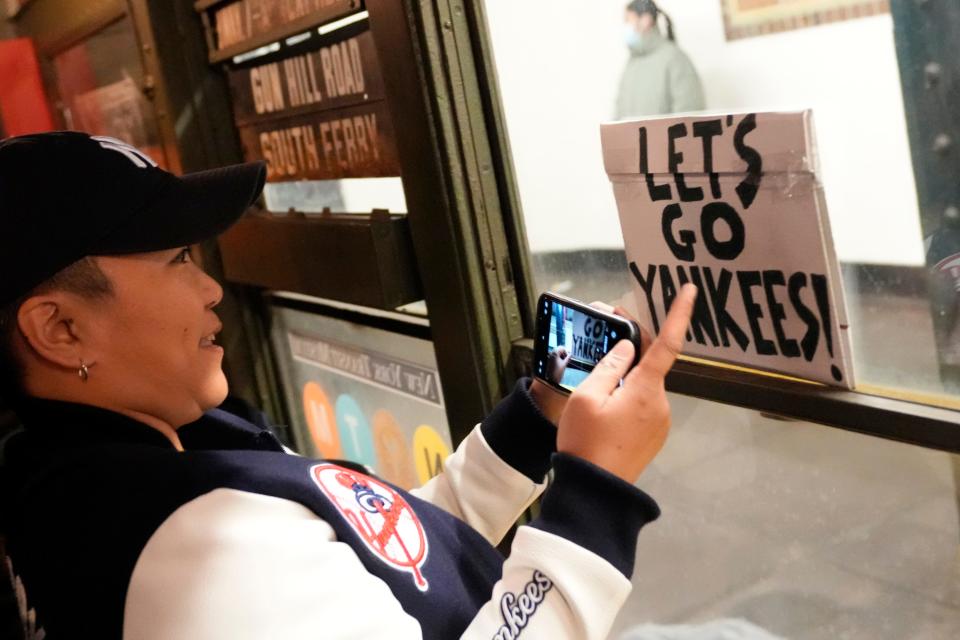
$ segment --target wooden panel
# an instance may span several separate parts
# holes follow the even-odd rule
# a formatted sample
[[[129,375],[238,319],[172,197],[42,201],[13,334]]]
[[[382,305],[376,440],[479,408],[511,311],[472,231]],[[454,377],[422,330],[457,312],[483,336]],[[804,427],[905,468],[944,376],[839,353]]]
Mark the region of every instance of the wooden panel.
[[[239,0],[216,10],[213,14],[217,35],[216,41],[218,50],[232,49],[251,50],[261,45],[264,38],[269,35],[272,40],[297,33],[296,29],[303,30],[309,26],[321,24],[352,13],[360,6],[359,0]],[[287,27],[289,32],[283,33]]]
[[[51,57],[82,39],[124,16],[127,10],[126,0],[36,0],[25,7],[16,18],[17,30],[20,35],[33,37],[39,51],[43,55]]]
[[[239,128],[245,156],[248,161],[263,159],[268,165],[268,181],[275,182],[305,179],[322,180],[355,177],[383,177],[400,175],[400,167],[396,152],[394,132],[385,100],[356,106],[274,120]]]
[[[259,121],[348,106],[384,99],[383,81],[371,34],[363,24],[338,30],[324,39],[314,35],[309,42],[309,46],[288,57],[242,68],[228,69],[228,76],[234,103],[234,116],[239,127]]]
[[[11,18],[16,16],[31,0],[6,0],[5,4],[6,8],[6,15]]]
[[[325,37],[314,36],[300,46],[288,49],[283,55],[266,58],[256,64],[243,65],[228,70],[235,116],[247,160],[265,160],[268,164],[268,180],[274,182],[307,179],[321,180],[357,177],[383,177],[400,175],[391,119],[384,97],[384,84],[372,36],[365,22],[341,29]]]
[[[0,85],[0,118],[2,118],[4,136],[12,136],[54,130],[53,119],[43,85],[37,54],[32,40],[28,38],[16,38],[7,40],[0,40],[0,78],[4,78]]]
[[[201,12],[214,6],[219,4],[223,4],[228,0],[196,0],[194,3],[194,8],[196,12]]]
[[[233,282],[317,296],[382,309],[392,309],[423,297],[415,266],[406,216],[381,214],[347,215],[299,216],[247,215],[219,239],[227,278]]]

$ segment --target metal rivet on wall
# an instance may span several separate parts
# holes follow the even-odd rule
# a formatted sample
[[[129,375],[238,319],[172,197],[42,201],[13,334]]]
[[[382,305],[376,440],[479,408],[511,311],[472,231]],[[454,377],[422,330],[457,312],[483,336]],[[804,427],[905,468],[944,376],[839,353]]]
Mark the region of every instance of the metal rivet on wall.
[[[944,225],[954,227],[960,226],[960,208],[951,204],[944,209],[943,217]]]
[[[930,89],[938,85],[943,75],[943,67],[938,63],[934,62],[930,62],[925,65],[924,70],[925,84],[927,89]]]
[[[940,133],[934,139],[932,147],[933,151],[940,154],[946,153],[952,146],[952,139],[947,133]]]

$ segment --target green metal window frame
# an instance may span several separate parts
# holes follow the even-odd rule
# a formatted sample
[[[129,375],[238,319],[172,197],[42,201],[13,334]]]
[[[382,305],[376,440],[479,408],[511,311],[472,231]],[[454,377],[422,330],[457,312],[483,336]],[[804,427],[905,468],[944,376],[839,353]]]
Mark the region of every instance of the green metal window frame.
[[[455,432],[463,428],[465,414],[480,417],[518,375],[529,374],[532,355],[532,313],[535,296],[523,222],[482,0],[366,1],[387,78],[394,78],[388,93],[396,119],[405,123],[398,141],[404,168],[415,167],[414,173],[404,173],[413,236],[431,315],[431,324]],[[945,451],[960,452],[960,412],[905,400],[831,388],[691,362],[679,362],[666,381],[669,391],[755,410],[793,420],[802,420]],[[932,11],[923,3],[894,0],[895,11]],[[420,79],[420,92],[407,91],[413,77]],[[948,43],[940,42],[940,52],[950,51]],[[941,62],[957,69],[951,57]]]
[[[453,440],[458,441],[490,410],[518,376],[530,374],[535,292],[521,209],[483,5],[481,0],[367,0],[370,22],[382,64],[392,116],[399,123],[397,139],[409,212],[407,217],[415,264],[430,313],[430,329],[444,386]],[[229,115],[229,103],[220,68],[209,66],[202,31],[192,3],[157,0],[129,0],[147,71],[156,81],[155,98],[166,140],[175,142],[184,171],[236,161],[241,157]],[[669,391],[946,451],[960,452],[960,412],[894,398],[840,390],[681,361],[666,381]],[[264,302],[254,291],[237,287],[224,309],[232,326],[243,327],[231,341],[243,393],[282,418],[271,357],[263,339]],[[943,75],[941,85],[958,77],[958,65],[948,55],[957,38],[922,38],[925,29],[942,28],[945,20],[935,20],[933,3],[893,0],[891,7],[900,25],[911,19],[917,23],[897,33],[898,47],[914,46],[916,60],[937,59]],[[51,7],[75,6],[75,0],[40,0],[17,17],[42,32],[46,23],[41,19]],[[77,25],[46,36],[57,47],[106,20],[90,18],[81,30]],[[911,99],[924,84],[904,68],[905,101],[911,118]],[[120,9],[114,0],[97,0],[103,15],[116,15]],[[191,127],[176,131],[173,122],[185,112],[192,112]],[[917,118],[911,121],[911,138],[926,136]],[[159,52],[156,44],[182,40],[184,46]],[[214,268],[219,263],[216,246],[207,248]]]

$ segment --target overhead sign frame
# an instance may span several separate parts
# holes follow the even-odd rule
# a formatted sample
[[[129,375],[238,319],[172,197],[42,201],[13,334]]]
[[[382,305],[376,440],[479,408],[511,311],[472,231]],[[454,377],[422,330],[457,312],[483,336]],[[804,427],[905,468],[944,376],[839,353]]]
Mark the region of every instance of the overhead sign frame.
[[[316,27],[364,10],[364,0],[234,0],[197,0],[194,4],[194,9],[201,14],[206,32],[210,64],[231,60],[236,56],[310,30]]]
[[[236,122],[247,161],[266,160],[268,167],[268,182],[369,177],[392,177],[401,175],[392,122],[384,91],[384,83],[368,21],[363,20],[322,36],[314,35],[297,45],[245,63],[229,66],[227,70]]]

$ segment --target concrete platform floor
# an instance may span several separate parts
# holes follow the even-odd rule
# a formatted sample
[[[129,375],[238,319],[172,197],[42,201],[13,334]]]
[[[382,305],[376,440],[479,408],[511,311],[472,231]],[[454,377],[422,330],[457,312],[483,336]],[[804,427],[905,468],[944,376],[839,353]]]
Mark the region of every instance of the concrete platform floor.
[[[674,426],[666,448],[637,484],[657,498],[663,510],[662,518],[640,533],[633,593],[617,624],[618,632],[644,622],[675,624],[703,623],[720,618],[742,618],[780,637],[802,640],[960,639],[960,532],[953,464],[960,464],[955,456],[807,423],[772,420],[745,410],[674,395]]]

